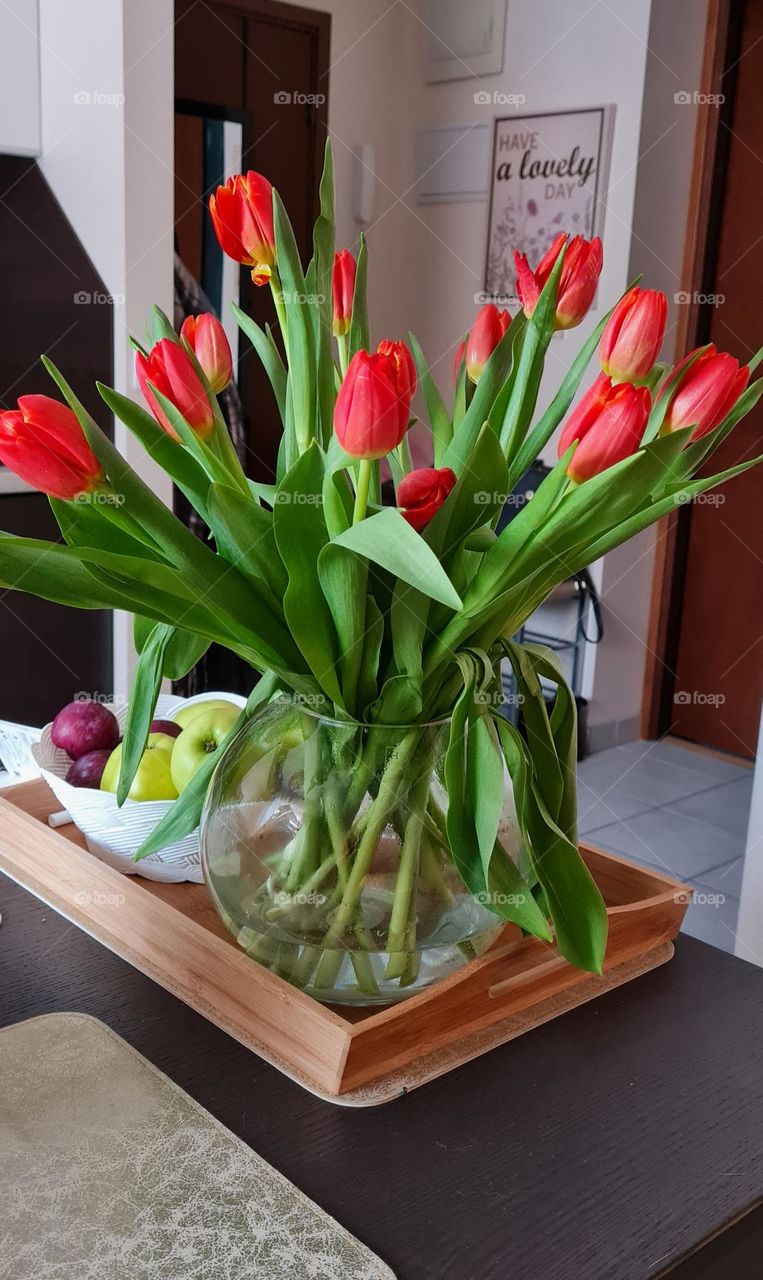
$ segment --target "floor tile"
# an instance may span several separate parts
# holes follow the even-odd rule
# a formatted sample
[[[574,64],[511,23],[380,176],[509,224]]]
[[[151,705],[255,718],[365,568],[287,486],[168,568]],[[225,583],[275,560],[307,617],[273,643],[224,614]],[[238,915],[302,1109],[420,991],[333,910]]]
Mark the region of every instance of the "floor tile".
[[[687,911],[682,928],[683,932],[727,952],[734,953],[735,935],[740,900],[731,896],[704,894],[697,892],[697,901],[693,901]]]
[[[650,759],[673,768],[683,769],[695,774],[702,774],[706,779],[711,778],[719,783],[739,780],[752,775],[753,770],[735,762],[732,758],[720,756],[703,750],[681,745],[674,740],[638,741],[626,744],[620,748],[623,752],[639,755],[647,752]]]
[[[621,797],[629,797],[651,807],[669,803],[706,789],[708,785],[707,777],[700,773],[666,765],[643,748],[637,753],[632,750],[630,745],[613,748],[582,761],[578,767],[578,782],[581,801],[592,795],[603,799],[617,813],[617,800]]]
[[[701,873],[702,874],[691,881],[697,888],[723,892],[729,896],[741,897],[741,894],[745,857],[742,855],[734,860]]]
[[[751,771],[746,778],[712,787],[671,803],[671,809],[687,817],[701,821],[726,831],[742,840],[746,839],[749,820],[753,782],[753,775]]]
[[[719,867],[739,859],[744,851],[743,842],[726,832],[683,816],[665,808],[656,808],[622,821],[598,829],[592,842],[604,848],[632,857],[635,861],[658,868],[690,882]]]
[[[581,835],[586,835],[603,826],[611,825],[615,821],[631,818],[651,807],[644,801],[616,791],[610,791],[604,799],[600,799],[585,787],[579,787],[578,798],[579,813],[578,818],[578,830]]]

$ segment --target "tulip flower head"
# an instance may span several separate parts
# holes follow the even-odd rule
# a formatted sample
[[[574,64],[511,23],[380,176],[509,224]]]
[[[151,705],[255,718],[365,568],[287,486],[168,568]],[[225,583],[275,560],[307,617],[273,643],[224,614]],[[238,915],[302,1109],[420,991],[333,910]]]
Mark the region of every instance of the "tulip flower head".
[[[333,273],[333,332],[335,336],[346,336],[349,332],[351,324],[357,265],[352,253],[346,248],[335,254]]]
[[[635,453],[640,446],[650,413],[651,398],[647,387],[637,387],[630,383],[613,384],[610,376],[601,373],[570,417],[559,439],[558,456],[562,457],[575,441],[579,443],[566,472],[575,483],[581,483]]]
[[[193,351],[209,383],[212,392],[217,395],[226,388],[233,378],[232,354],[224,328],[218,318],[209,312],[201,314],[189,316],[184,320],[180,332],[180,337],[185,340]]]
[[[667,301],[664,292],[635,287],[629,290],[616,305],[604,330],[599,347],[599,352],[602,369],[616,382],[638,382],[646,378],[656,362],[664,337],[667,319]]]
[[[466,338],[459,343],[454,356],[452,374],[454,385],[457,384],[461,367],[461,364],[465,357],[466,349]]]
[[[665,416],[662,431],[667,432],[691,425],[696,426],[690,441],[695,441],[714,429],[730,412],[746,387],[750,376],[750,370],[728,354],[719,352],[712,343],[691,363],[682,377],[680,370],[690,362],[695,352],[691,352],[674,370],[679,385]]]
[[[399,446],[409,424],[411,392],[409,372],[402,357],[377,351],[374,355],[360,349],[351,360],[338,394],[334,414],[334,426],[339,443],[346,452],[359,459],[379,459]],[[408,392],[404,390],[403,381],[408,378]]]
[[[27,395],[19,398],[17,410],[0,411],[0,462],[28,484],[53,498],[69,502],[97,488],[104,480],[104,473],[94,453],[87,442],[75,413],[68,407],[45,395]]]
[[[445,501],[457,482],[456,474],[449,468],[420,468],[409,473],[401,479],[397,491],[397,504],[407,522],[417,531],[421,531],[430,521]]]
[[[569,241],[559,281],[554,328],[565,330],[580,323],[591,306],[603,264],[602,242],[598,236],[589,241],[578,234]],[[530,268],[527,256],[516,250],[514,256],[518,295],[528,319],[533,314],[541,293],[567,240],[567,236],[560,232],[534,271]]]
[[[197,435],[206,440],[214,427],[214,414],[206,391],[185,349],[171,339],[166,338],[157,342],[146,357],[141,351],[136,354],[136,373],[141,390],[148,405],[160,425],[171,438],[179,440],[178,435],[153,393],[150,384],[171,401]]]
[[[378,344],[377,353],[387,357],[391,363],[392,373],[398,394],[400,415],[405,420],[400,424],[404,435],[410,421],[411,403],[417,387],[417,378],[415,364],[408,346],[402,341],[383,340]]]
[[[250,170],[246,175],[238,174],[228,179],[226,184],[217,188],[216,194],[210,198],[210,214],[216,235],[224,252],[236,261],[251,268],[252,281],[259,286],[268,283],[272,276],[276,258],[273,216],[273,191],[271,183],[262,175]]]
[[[465,354],[467,375],[473,383],[477,383],[488,360],[508,329],[512,318],[507,310],[500,310],[493,304],[486,304],[480,310],[467,337]]]

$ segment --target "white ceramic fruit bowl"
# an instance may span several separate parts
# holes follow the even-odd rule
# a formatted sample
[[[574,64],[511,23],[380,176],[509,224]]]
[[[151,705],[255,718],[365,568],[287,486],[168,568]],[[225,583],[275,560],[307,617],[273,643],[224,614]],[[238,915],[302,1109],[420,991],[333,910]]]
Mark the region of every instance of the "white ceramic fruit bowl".
[[[41,775],[84,836],[90,852],[124,874],[138,874],[149,879],[166,883],[188,881],[202,884],[198,831],[136,863],[132,857],[143,841],[172,807],[173,801],[140,802],[127,799],[120,809],[113,794],[90,788],[77,788],[67,783],[64,778],[72,762],[66,752],[52,745],[50,723],[42,731],[39,742],[32,744],[31,752]],[[186,699],[166,694],[160,695],[154,718],[170,719],[184,706],[215,699],[224,699],[243,707],[246,699],[238,695],[221,692],[209,692]],[[127,717],[127,705],[112,708],[122,731]]]

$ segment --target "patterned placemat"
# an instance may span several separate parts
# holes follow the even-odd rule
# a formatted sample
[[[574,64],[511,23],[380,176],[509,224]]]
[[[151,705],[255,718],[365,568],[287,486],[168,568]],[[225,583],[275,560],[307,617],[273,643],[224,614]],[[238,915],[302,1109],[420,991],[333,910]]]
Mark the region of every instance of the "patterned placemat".
[[[396,1280],[380,1260],[103,1023],[84,1015],[72,1013],[41,1016],[0,1031],[0,1196],[2,1202],[0,1280],[191,1280]]]

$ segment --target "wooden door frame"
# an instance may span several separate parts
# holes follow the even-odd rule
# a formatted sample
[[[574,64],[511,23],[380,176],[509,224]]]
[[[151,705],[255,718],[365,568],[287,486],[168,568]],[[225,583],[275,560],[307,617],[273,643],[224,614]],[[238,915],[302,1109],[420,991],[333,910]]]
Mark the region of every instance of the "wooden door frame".
[[[315,82],[326,82],[324,101],[315,106],[315,118],[319,126],[316,132],[316,141],[309,178],[313,192],[313,218],[317,218],[319,210],[319,185],[323,166],[325,142],[328,134],[328,95],[329,87],[331,30],[332,20],[330,13],[278,0],[212,0],[216,8],[229,10],[244,18],[251,17],[280,26],[307,32],[315,37]]]
[[[680,285],[680,290],[690,298],[680,311],[677,327],[676,350],[678,358],[707,339],[708,309],[697,300],[707,293],[708,274],[718,242],[729,134],[722,126],[732,109],[735,60],[743,10],[743,0],[709,0],[700,89],[708,97],[698,110]],[[658,738],[670,730],[676,663],[681,620],[684,570],[686,562],[691,511],[689,504],[658,521],[654,574],[652,583],[640,735],[647,739]],[[713,105],[720,93],[725,96],[721,107]]]

